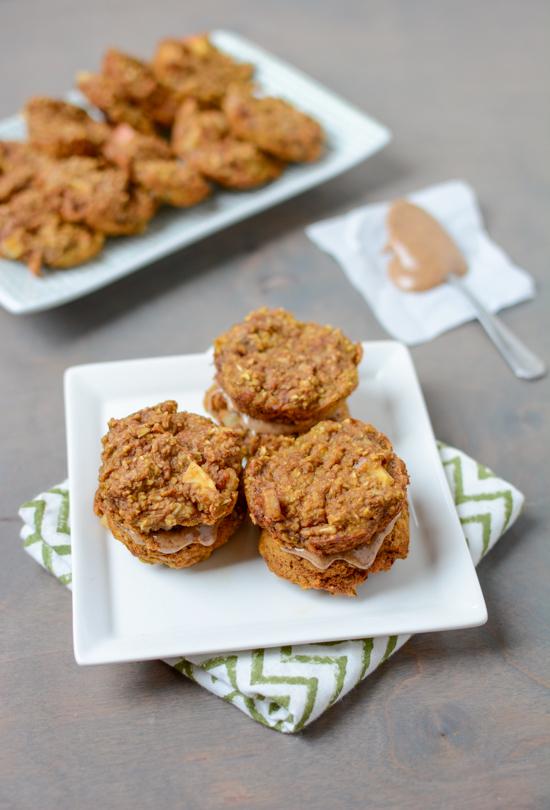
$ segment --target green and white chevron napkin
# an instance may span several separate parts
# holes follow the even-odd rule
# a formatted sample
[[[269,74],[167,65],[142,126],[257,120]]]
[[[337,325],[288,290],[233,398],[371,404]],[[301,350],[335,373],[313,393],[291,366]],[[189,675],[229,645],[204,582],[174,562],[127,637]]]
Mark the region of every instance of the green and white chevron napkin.
[[[304,728],[369,675],[406,643],[410,635],[394,636],[236,652],[232,654],[195,656],[170,660],[166,662],[191,679],[238,708],[253,719],[266,726],[285,733],[294,733]],[[476,566],[517,518],[525,498],[514,486],[498,478],[488,469],[454,448],[440,444],[440,453],[471,555]],[[71,556],[68,489],[66,481],[21,506],[20,515],[24,523],[21,533],[25,550],[64,585],[71,588]]]

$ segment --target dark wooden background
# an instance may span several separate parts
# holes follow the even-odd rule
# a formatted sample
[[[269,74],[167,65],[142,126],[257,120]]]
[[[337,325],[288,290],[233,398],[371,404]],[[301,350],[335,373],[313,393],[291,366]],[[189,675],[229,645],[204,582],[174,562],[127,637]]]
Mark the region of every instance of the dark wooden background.
[[[541,354],[549,355],[549,268],[550,112],[548,100],[550,5],[546,2],[431,0],[383,2],[312,0],[167,1],[97,0],[93,2],[0,0],[0,115],[12,114],[31,93],[63,94],[77,69],[96,67],[102,50],[111,43],[147,56],[157,38],[216,27],[233,28],[290,61],[390,126],[395,140],[383,153],[339,179],[167,259],[89,297],[48,313],[18,318],[0,311],[2,463],[1,684],[0,805],[7,808],[244,808],[274,810],[281,808],[542,808],[550,806],[549,720],[548,715],[549,581],[548,398],[549,380],[529,384],[515,380],[474,323],[412,351],[437,435],[471,453],[522,488],[528,497],[524,516],[479,569],[490,621],[478,629],[415,638],[389,663],[301,735],[289,738],[261,727],[159,662],[79,669],[72,658],[70,595],[19,549],[18,504],[66,476],[61,374],[69,364],[203,350],[218,332],[259,304],[283,305],[301,316],[342,326],[355,340],[386,336],[336,266],[304,237],[304,225],[362,202],[382,199],[449,178],[466,178],[478,192],[491,233],[539,281],[538,299],[504,313],[504,320]]]

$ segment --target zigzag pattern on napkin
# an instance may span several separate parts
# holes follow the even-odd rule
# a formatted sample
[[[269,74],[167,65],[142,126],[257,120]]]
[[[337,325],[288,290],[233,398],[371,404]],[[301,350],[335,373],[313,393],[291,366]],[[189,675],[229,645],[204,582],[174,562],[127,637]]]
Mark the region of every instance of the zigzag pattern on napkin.
[[[317,717],[390,657],[397,647],[405,643],[409,636],[392,636],[385,638],[367,638],[354,641],[338,641],[312,645],[288,646],[212,657],[200,656],[168,662],[181,672],[227,701],[236,705],[258,722],[283,732],[297,732]]]
[[[514,498],[514,491],[500,479],[487,467],[476,462],[454,449],[440,445],[440,454],[461,523],[465,531],[466,540],[475,559],[482,558],[518,515],[521,507]],[[469,545],[475,542],[475,550]]]
[[[173,659],[167,662],[181,673],[235,706],[262,725],[287,733],[297,732],[314,720],[399,650],[410,636],[395,636],[264,649],[218,655]],[[476,565],[517,517],[523,504],[523,496],[512,486],[498,478],[488,469],[457,450],[440,444],[439,451],[473,561]],[[65,585],[71,587],[71,555],[67,481],[22,505],[20,512],[24,525],[21,533],[26,551]]]
[[[66,481],[58,486],[50,489],[37,498],[23,504],[20,509],[20,514],[25,523],[21,534],[27,551],[64,585],[70,585],[72,581],[69,515],[69,494]]]

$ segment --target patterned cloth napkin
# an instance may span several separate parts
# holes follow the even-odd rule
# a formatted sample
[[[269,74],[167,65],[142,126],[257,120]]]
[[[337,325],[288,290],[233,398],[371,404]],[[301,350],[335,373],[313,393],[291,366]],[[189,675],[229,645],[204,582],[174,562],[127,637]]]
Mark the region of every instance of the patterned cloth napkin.
[[[285,733],[295,733],[313,721],[403,646],[410,636],[402,635],[318,644],[243,651],[220,655],[202,655],[170,660],[166,662],[202,686],[235,706],[253,719],[266,726]],[[476,565],[518,517],[525,499],[518,490],[460,451],[446,445],[439,445],[440,453],[471,555]],[[24,504],[19,511],[24,524],[21,533],[25,550],[64,585],[71,588],[71,555],[68,490],[66,481]]]
[[[313,224],[306,229],[307,235],[321,248],[334,257],[350,281],[365,298],[383,327],[395,338],[411,346],[428,340],[475,317],[471,304],[449,284],[443,284],[426,292],[408,293],[400,291],[388,278],[387,269],[389,254],[382,251],[388,240],[385,220],[390,203],[378,203],[357,208],[343,215]],[[535,293],[534,282],[528,273],[515,265],[499,246],[491,240],[485,229],[480,209],[473,188],[461,181],[450,181],[408,195],[410,201],[424,208],[441,223],[457,243],[467,260],[468,270],[465,282],[480,301],[492,312],[533,297]]]

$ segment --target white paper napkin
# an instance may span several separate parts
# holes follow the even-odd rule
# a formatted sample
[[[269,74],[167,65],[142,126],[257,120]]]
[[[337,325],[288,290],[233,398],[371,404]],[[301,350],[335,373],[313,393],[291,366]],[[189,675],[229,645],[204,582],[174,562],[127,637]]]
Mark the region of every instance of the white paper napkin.
[[[387,240],[385,221],[389,203],[379,203],[355,209],[342,216],[319,222],[308,227],[305,232],[317,245],[335,258],[352,284],[361,292],[382,325],[392,336],[410,345],[421,343],[474,318],[473,308],[458,292],[446,284],[422,293],[405,293],[396,288],[387,275],[388,255],[382,252]],[[469,268],[465,281],[482,303],[493,312],[533,297],[535,293],[534,282],[529,274],[515,265],[497,244],[491,240],[484,228],[480,211],[473,189],[463,181],[451,181],[408,195],[408,199],[424,208],[442,224],[455,240],[466,257]]]

